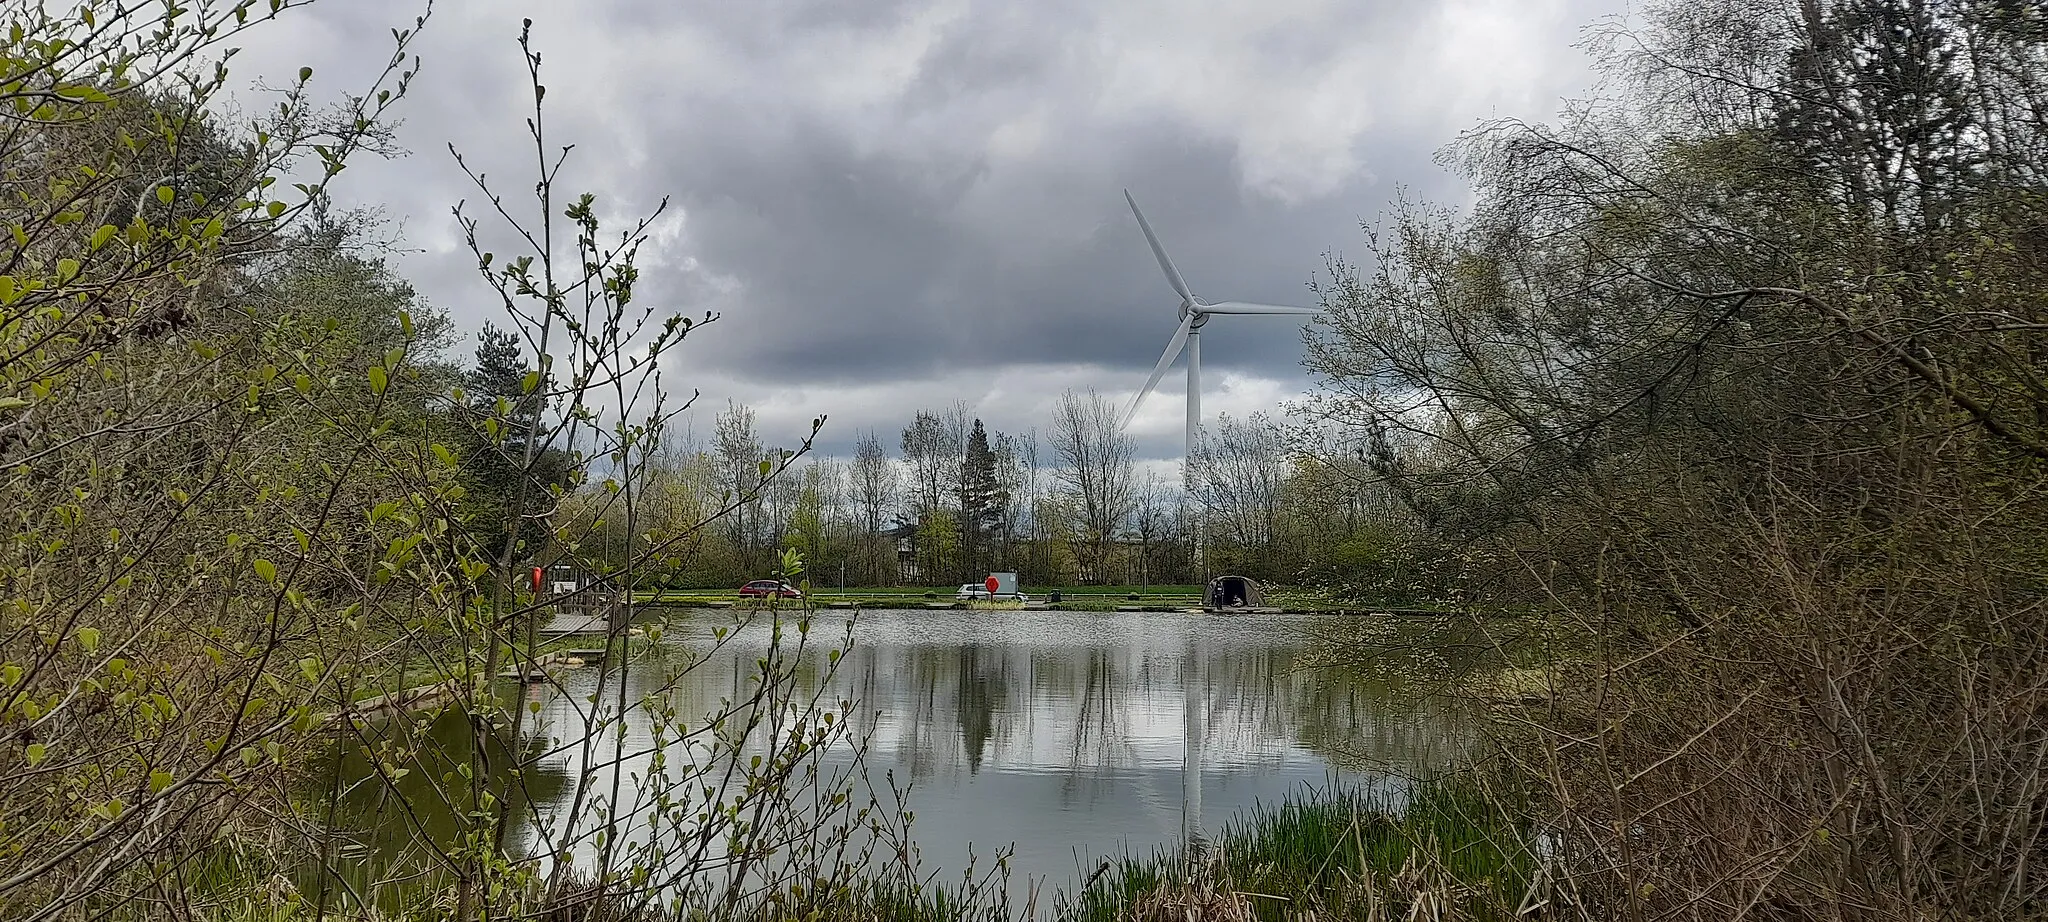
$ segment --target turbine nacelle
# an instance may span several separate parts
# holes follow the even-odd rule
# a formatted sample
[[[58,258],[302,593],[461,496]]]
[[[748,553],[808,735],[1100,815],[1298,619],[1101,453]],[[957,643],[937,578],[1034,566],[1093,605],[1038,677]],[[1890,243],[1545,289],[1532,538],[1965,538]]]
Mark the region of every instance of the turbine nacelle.
[[[1315,309],[1232,301],[1212,303],[1195,296],[1170,259],[1130,193],[1125,190],[1126,199],[1171,287],[1180,295],[1179,324],[1158,364],[1123,415],[1121,425],[1128,426],[1139,406],[1155,387],[1165,372],[1189,344],[1190,338],[1216,314],[1250,314],[1312,316],[1323,312]],[[1199,419],[1199,349],[1190,352],[1188,367],[1188,449],[1192,450]]]

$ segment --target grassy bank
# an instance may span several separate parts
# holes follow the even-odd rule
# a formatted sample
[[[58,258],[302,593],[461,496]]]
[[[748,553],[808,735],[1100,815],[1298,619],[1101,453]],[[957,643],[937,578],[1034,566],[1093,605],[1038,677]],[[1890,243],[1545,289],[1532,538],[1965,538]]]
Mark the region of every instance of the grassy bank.
[[[1178,610],[1202,605],[1202,596],[1197,586],[1157,586],[1153,587],[1086,587],[1051,589],[1026,588],[1034,606],[1052,610],[1109,612],[1134,607],[1144,610]],[[813,588],[806,600],[815,608],[852,605],[875,608],[920,608],[930,604],[954,604],[957,586],[833,590]],[[1432,609],[1384,604],[1376,600],[1338,599],[1311,593],[1276,591],[1268,594],[1267,605],[1289,611],[1314,612],[1393,612],[1430,614]],[[724,607],[741,602],[736,592],[728,589],[674,589],[636,592],[633,597],[638,604],[684,607]],[[1050,601],[1055,590],[1059,595],[1059,602]]]
[[[450,656],[415,655],[386,663],[382,670],[362,676],[350,693],[355,701],[387,693],[452,680],[460,675],[460,664]],[[505,669],[538,657],[562,654],[590,657],[605,654],[609,641],[601,634],[569,634],[541,639],[530,655],[523,644],[503,643],[500,656]],[[646,636],[637,633],[625,639],[625,650],[630,655],[636,655],[652,648],[653,642]]]
[[[1536,868],[1529,827],[1515,808],[1467,781],[1423,783],[1404,790],[1358,789],[1319,792],[1238,816],[1216,835],[1207,860],[1191,863],[1178,851],[1108,861],[1085,890],[1065,902],[1058,916],[1075,922],[1192,917],[1205,920],[1360,919],[1404,918],[1424,902],[1427,918],[1510,919],[1530,891]]]

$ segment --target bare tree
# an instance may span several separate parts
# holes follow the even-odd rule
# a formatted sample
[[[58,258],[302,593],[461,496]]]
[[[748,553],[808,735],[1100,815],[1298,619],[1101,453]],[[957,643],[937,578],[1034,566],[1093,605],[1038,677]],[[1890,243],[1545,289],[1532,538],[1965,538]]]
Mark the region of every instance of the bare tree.
[[[1153,471],[1147,471],[1139,483],[1131,527],[1140,540],[1139,563],[1140,584],[1148,588],[1154,574],[1153,559],[1154,545],[1167,535],[1173,523],[1174,506],[1172,491]]]
[[[763,527],[761,491],[763,447],[755,426],[756,414],[751,408],[729,399],[727,409],[715,418],[714,448],[720,464],[721,484],[738,506],[730,517],[726,526],[735,551],[745,569],[755,566]]]
[[[947,529],[958,528],[962,463],[969,422],[965,403],[956,403],[941,413],[919,410],[902,435],[903,458],[910,469],[912,513],[920,529],[918,556],[926,578],[952,573],[957,567],[958,534],[950,535],[942,542],[923,532],[943,520]]]
[[[944,504],[946,489],[946,469],[949,462],[943,423],[937,415],[920,409],[915,413],[912,423],[903,430],[901,441],[902,458],[909,468],[911,494],[908,498],[914,515],[930,515]]]
[[[1028,476],[1021,453],[1021,441],[1018,437],[999,432],[993,436],[993,450],[996,461],[995,470],[997,486],[1007,501],[1001,507],[995,528],[996,558],[1005,569],[1016,570],[1018,566],[1014,549],[1019,527],[1024,515],[1029,498],[1026,493]]]
[[[1084,394],[1066,391],[1056,408],[1050,442],[1060,465],[1057,474],[1078,506],[1085,531],[1090,579],[1107,580],[1116,534],[1137,506],[1133,445],[1122,430],[1116,410],[1105,397],[1091,389]]]
[[[860,439],[852,465],[852,484],[865,543],[863,549],[868,558],[868,576],[870,581],[877,584],[885,582],[884,563],[888,556],[882,538],[883,526],[896,501],[898,489],[898,474],[874,432],[870,430]]]
[[[970,496],[969,445],[972,429],[976,423],[966,402],[957,399],[940,414],[945,490],[950,500],[950,512],[957,534],[953,542],[956,552],[947,560],[935,560],[935,574],[950,563],[947,580],[965,582],[974,578],[973,569],[977,561],[979,523],[973,522],[975,500]]]
[[[1032,429],[1018,439],[1017,450],[1019,477],[1023,499],[1015,505],[1025,519],[1025,539],[1028,544],[1028,559],[1035,579],[1050,581],[1049,564],[1043,550],[1041,465],[1040,445],[1037,430]]]
[[[798,478],[788,477],[763,484],[761,516],[765,547],[780,548],[788,546],[792,519],[802,498],[803,487]],[[764,449],[757,464],[774,467],[789,456],[784,450],[771,446]]]
[[[1239,566],[1256,571],[1261,578],[1273,578],[1269,559],[1280,518],[1283,496],[1292,468],[1283,434],[1270,418],[1261,413],[1242,421],[1223,414],[1213,427],[1206,428],[1187,462],[1187,482],[1208,523],[1204,530],[1212,549],[1228,541],[1243,556]]]

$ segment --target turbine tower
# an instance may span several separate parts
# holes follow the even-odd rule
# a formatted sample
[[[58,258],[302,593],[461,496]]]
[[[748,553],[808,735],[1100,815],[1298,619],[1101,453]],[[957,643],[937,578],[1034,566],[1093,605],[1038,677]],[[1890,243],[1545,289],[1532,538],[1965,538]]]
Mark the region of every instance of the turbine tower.
[[[1201,421],[1200,392],[1200,332],[1213,315],[1233,314],[1313,316],[1322,313],[1316,309],[1231,301],[1211,303],[1195,296],[1170,259],[1129,191],[1125,189],[1125,196],[1168,282],[1181,299],[1179,307],[1180,323],[1151,375],[1125,412],[1121,425],[1127,426],[1141,403],[1148,396],[1183,349],[1187,352],[1186,423],[1186,449],[1188,458],[1196,445]]]
[[[1187,354],[1186,419],[1186,453],[1190,460],[1198,439],[1201,420],[1200,393],[1200,330],[1214,314],[1250,314],[1306,316],[1320,314],[1320,310],[1233,301],[1210,303],[1195,296],[1168,256],[1128,189],[1125,197],[1171,287],[1181,298],[1179,309],[1180,322],[1156,367],[1125,413],[1119,425],[1127,427],[1141,404],[1184,348]],[[1182,676],[1184,748],[1183,765],[1183,832],[1191,853],[1199,857],[1207,847],[1201,828],[1202,801],[1201,768],[1206,729],[1208,676],[1199,627],[1190,631]],[[1199,525],[1194,532],[1194,557],[1199,570],[1203,563]]]

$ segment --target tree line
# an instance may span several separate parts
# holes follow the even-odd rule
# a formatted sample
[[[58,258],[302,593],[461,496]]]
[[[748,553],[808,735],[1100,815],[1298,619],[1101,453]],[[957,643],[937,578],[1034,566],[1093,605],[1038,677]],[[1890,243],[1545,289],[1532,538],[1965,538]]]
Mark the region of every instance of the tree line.
[[[792,463],[785,477],[766,477],[761,463],[785,461],[789,452],[765,441],[752,408],[731,400],[715,416],[709,434],[683,433],[650,460],[645,527],[637,537],[591,510],[603,500],[593,493],[571,498],[558,525],[595,569],[603,570],[699,521],[723,499],[749,494],[717,528],[700,530],[645,576],[648,585],[722,589],[768,573],[784,548],[803,552],[815,585],[854,587],[978,583],[989,572],[1016,571],[1024,584],[1034,586],[1184,584],[1199,582],[1204,570],[1384,597],[1414,597],[1422,588],[1402,547],[1413,523],[1388,493],[1368,483],[1357,460],[1338,457],[1331,446],[1289,435],[1281,423],[1264,414],[1216,420],[1176,477],[1139,465],[1113,405],[1101,393],[1064,393],[1045,432],[992,432],[964,401],[937,410],[917,410],[899,433],[862,432],[849,459],[811,454]]]

